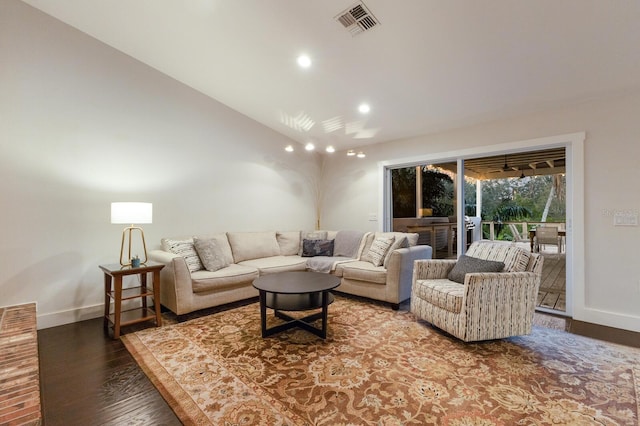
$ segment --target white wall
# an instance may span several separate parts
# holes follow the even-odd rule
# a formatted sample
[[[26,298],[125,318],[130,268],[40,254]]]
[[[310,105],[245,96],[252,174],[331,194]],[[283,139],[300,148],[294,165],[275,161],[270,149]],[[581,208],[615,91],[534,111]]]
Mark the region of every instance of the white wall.
[[[409,157],[436,155],[440,153],[578,132],[587,132],[584,147],[584,279],[574,283],[574,295],[579,297],[574,302],[576,319],[640,332],[640,248],[640,227],[614,227],[612,213],[617,210],[640,212],[640,121],[637,117],[640,110],[640,93],[636,92],[527,116],[431,135],[366,147],[367,158],[356,162],[342,155],[332,158],[327,168],[327,197],[325,203],[333,208],[324,211],[323,225],[328,228],[356,228],[377,229],[378,224],[368,221],[368,212],[378,212],[382,203],[381,195],[379,163]]]
[[[104,301],[102,276],[97,265],[118,262],[122,225],[110,225],[110,202],[115,201],[152,201],[154,213],[153,224],[143,225],[148,246],[158,247],[160,237],[228,230],[268,230],[315,229],[315,211],[312,185],[319,167],[318,157],[304,153],[290,155],[283,150],[289,139],[17,0],[0,1],[0,190],[2,230],[0,240],[0,306],[36,301],[40,328],[100,315]]]

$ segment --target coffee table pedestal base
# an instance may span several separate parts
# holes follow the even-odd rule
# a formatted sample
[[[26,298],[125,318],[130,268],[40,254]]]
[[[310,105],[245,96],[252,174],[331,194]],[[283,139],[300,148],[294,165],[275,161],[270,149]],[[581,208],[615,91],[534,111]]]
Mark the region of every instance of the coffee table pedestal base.
[[[328,309],[328,305],[332,303],[334,299],[333,295],[328,291],[324,291],[315,293],[299,294],[276,294],[260,290],[261,329],[263,338],[297,327],[305,330],[323,339],[326,339],[327,331]],[[267,329],[267,308],[273,309],[275,316],[288,322]],[[323,309],[321,311],[301,318],[295,318],[286,314],[281,310],[294,311],[300,311],[316,309],[319,308]],[[318,319],[322,320],[321,328],[314,327],[312,323]]]

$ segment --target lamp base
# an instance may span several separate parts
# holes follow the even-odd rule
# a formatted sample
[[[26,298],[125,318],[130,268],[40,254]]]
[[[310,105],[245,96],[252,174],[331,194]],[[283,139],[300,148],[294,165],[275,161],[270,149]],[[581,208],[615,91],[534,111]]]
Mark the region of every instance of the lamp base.
[[[120,259],[120,264],[123,266],[132,266],[131,256],[132,236],[133,231],[139,231],[142,243],[144,257],[139,260],[143,264],[147,262],[147,253],[145,240],[144,235],[143,229],[139,227],[133,226],[128,227],[123,230],[121,246]],[[125,238],[126,240],[128,235],[128,248],[127,257],[123,259],[125,243]]]

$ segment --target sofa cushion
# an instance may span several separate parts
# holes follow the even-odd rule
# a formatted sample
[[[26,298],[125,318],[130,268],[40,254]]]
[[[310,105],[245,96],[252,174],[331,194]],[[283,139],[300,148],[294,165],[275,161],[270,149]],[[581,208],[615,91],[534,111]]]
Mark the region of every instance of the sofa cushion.
[[[417,280],[414,288],[415,294],[412,294],[412,297],[417,297],[428,302],[433,305],[453,313],[461,313],[463,295],[464,297],[465,286],[447,279],[431,279],[429,280]]]
[[[296,255],[297,256],[276,256],[249,260],[241,262],[240,265],[251,267],[258,269],[261,276],[262,275],[272,273],[292,271],[306,271],[306,260]]]
[[[193,239],[181,240],[165,239],[164,243],[169,251],[184,258],[190,273],[204,269],[194,245]]]
[[[377,284],[386,285],[387,271],[383,266],[375,266],[367,261],[352,261],[354,262],[341,263],[335,268],[340,271],[335,274],[347,279],[370,282]]]
[[[251,282],[259,276],[259,272],[256,268],[248,266],[231,264],[227,267],[213,272],[204,270],[196,271],[191,274],[192,282],[192,289],[194,293],[198,293],[237,287],[246,285]]]
[[[205,269],[213,272],[228,266],[229,264],[220,248],[217,244],[215,239],[209,238],[205,239],[194,237],[194,245],[197,253]]]
[[[380,266],[383,264],[385,256],[390,247],[394,241],[394,237],[387,238],[385,237],[377,237],[372,243],[367,253],[362,260],[371,262],[375,266]]]
[[[327,256],[333,256],[334,248],[334,240],[311,240],[303,239],[303,250],[302,257]]]
[[[526,270],[530,255],[529,251],[514,244],[508,243],[482,242],[474,242],[469,248],[466,255],[480,259],[498,261],[504,262],[504,272],[522,272]]]
[[[333,255],[335,256],[353,258],[357,257],[361,242],[365,233],[361,231],[350,231],[347,230],[343,231],[338,231],[335,237],[334,250]]]
[[[280,248],[280,255],[287,256],[293,255],[297,255],[299,250],[301,238],[300,240],[301,231],[290,231],[288,232],[277,232],[276,237],[278,244]]]
[[[324,240],[328,239],[328,231],[302,231],[301,233],[298,252],[298,256],[302,256],[303,248],[303,240]]]
[[[466,273],[483,272],[501,272],[504,268],[504,262],[480,259],[465,255],[461,255],[448,275],[448,279],[457,283],[464,284]]]
[[[233,255],[234,263],[239,263],[246,260],[256,259],[275,256],[279,256],[281,253],[276,237],[275,231],[268,231],[266,232],[228,232],[227,235]]]

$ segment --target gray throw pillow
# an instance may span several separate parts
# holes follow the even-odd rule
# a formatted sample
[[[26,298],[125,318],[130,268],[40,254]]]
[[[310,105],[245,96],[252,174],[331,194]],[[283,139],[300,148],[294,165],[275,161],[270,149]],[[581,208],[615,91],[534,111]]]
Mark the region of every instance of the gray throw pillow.
[[[214,239],[202,239],[195,237],[194,240],[194,245],[197,253],[205,269],[212,272],[219,270],[228,266],[229,265],[220,247],[216,243]]]
[[[463,255],[458,260],[448,276],[449,280],[464,284],[466,273],[483,272],[501,272],[504,267],[504,262],[486,260]]]
[[[303,239],[303,248],[302,257],[327,256],[333,256],[334,244],[334,240],[313,240]]]
[[[302,257],[303,249],[303,244],[304,240],[319,240],[328,239],[328,231],[302,231],[300,238],[300,245],[298,255]]]

